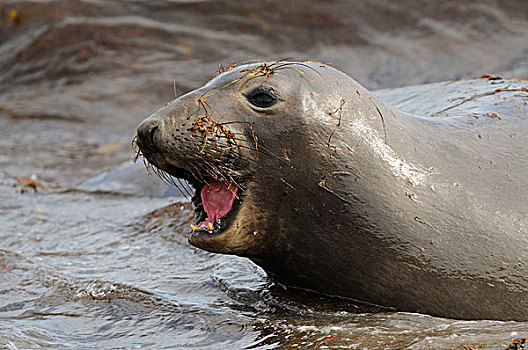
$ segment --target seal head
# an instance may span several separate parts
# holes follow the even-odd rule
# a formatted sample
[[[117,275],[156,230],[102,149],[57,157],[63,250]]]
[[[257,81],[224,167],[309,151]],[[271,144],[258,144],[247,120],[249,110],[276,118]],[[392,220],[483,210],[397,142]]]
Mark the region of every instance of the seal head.
[[[304,150],[311,148],[316,142],[328,140],[328,131],[336,125],[338,116],[327,112],[342,108],[342,96],[336,94],[335,100],[329,99],[324,90],[338,87],[338,82],[343,74],[320,63],[270,62],[239,67],[218,76],[203,87],[173,101],[142,122],[138,128],[137,145],[147,160],[158,169],[176,177],[186,179],[196,190],[193,199],[196,211],[190,243],[196,246],[210,251],[258,258],[264,254],[288,251],[294,243],[284,244],[290,228],[285,217],[301,215],[311,191],[316,190],[321,179],[314,176],[311,190],[297,191],[298,187],[305,188],[306,170],[316,164],[308,160],[321,158],[317,153],[307,154]],[[306,221],[300,220],[297,228],[302,231]],[[305,118],[308,113],[313,118]],[[275,215],[278,209],[281,215]]]

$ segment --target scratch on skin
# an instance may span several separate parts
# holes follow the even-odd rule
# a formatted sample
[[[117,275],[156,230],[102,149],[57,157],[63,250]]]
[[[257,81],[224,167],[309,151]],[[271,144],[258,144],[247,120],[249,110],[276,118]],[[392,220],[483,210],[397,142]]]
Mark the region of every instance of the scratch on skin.
[[[516,264],[512,269],[503,279],[504,280],[506,280],[510,278],[521,265],[522,267],[522,263],[520,262]]]
[[[342,113],[341,113],[343,105],[345,104],[345,100],[341,98],[340,105],[335,111],[326,112],[331,116],[338,115],[338,122],[335,126],[333,130],[330,135],[327,143],[328,147],[330,147],[331,139],[333,136],[335,132],[340,125],[341,123]]]
[[[432,113],[436,116],[445,112],[449,110],[457,107],[463,104],[481,97],[488,96],[496,94],[503,92],[528,92],[528,88],[527,87],[517,88],[511,88],[509,86],[502,88],[498,88],[492,91],[477,94],[465,99],[458,103],[443,109],[436,113]]]
[[[384,139],[386,145],[387,143],[387,136],[385,123],[384,118],[381,112],[377,106],[375,106],[376,109],[381,118],[383,126],[384,134]]]
[[[430,227],[431,228],[435,229],[436,228],[432,225],[426,222],[422,219],[419,217],[417,216],[413,219],[416,221],[420,223]]]
[[[353,204],[353,203],[339,195],[327,187],[326,186],[325,180],[323,177],[323,179],[319,181],[318,186],[322,188],[328,192],[332,194],[342,201],[349,204]]]
[[[295,189],[295,187],[282,178],[279,179],[285,184],[292,189],[296,190]]]

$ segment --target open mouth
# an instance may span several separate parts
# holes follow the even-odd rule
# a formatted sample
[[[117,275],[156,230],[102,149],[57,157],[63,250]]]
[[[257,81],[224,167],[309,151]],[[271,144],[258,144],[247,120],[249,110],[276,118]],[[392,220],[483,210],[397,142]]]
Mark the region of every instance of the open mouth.
[[[210,176],[205,179],[205,181],[200,181],[188,171],[176,167],[172,167],[168,173],[175,177],[182,178],[192,185],[195,191],[191,199],[194,207],[194,218],[191,227],[193,234],[208,234],[212,235],[219,234],[228,229],[232,222],[240,205],[239,191],[238,186],[233,183],[227,183],[227,181]]]
[[[227,184],[217,179],[210,177],[205,184],[194,184],[195,190],[196,191],[192,199],[194,207],[194,219],[191,228],[193,232],[200,231],[204,231],[210,234],[216,234],[225,231],[230,225],[235,212],[239,204],[239,200],[237,196],[238,188],[235,184]]]

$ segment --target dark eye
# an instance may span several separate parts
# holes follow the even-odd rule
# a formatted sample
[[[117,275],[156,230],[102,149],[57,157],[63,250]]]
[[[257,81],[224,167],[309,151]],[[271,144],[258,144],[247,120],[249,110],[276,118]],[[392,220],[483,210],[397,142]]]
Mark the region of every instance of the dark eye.
[[[248,101],[253,105],[260,108],[268,108],[274,105],[277,101],[277,99],[269,92],[261,89],[257,89],[253,91],[247,96]]]

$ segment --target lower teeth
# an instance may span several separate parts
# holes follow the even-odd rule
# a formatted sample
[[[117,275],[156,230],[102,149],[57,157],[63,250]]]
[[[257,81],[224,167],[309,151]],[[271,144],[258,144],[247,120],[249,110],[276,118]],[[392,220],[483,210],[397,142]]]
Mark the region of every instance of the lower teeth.
[[[191,224],[192,233],[193,232],[200,228],[204,229],[207,228],[211,234],[214,230],[220,229],[221,227],[222,222],[220,218],[215,220],[214,225],[212,222],[208,222],[206,226],[205,224],[208,220],[206,217],[202,222],[197,225]]]

